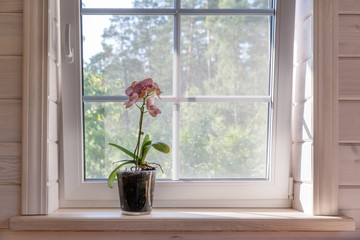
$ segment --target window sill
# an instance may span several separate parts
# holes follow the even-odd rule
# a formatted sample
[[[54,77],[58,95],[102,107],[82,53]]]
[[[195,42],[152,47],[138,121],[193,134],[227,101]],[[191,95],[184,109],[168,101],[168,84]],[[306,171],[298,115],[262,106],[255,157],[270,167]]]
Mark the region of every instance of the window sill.
[[[234,208],[218,209],[170,208],[161,208],[153,209],[152,214],[145,216],[128,216],[122,215],[119,208],[109,209],[59,209],[49,215],[35,216],[15,216],[10,219],[10,230],[15,230],[26,231],[30,230],[37,231],[128,231],[151,231],[166,232],[175,231],[210,232],[275,231],[281,231],[285,232],[292,231],[355,231],[355,223],[353,219],[342,216],[316,216],[310,215],[291,209],[244,209]]]

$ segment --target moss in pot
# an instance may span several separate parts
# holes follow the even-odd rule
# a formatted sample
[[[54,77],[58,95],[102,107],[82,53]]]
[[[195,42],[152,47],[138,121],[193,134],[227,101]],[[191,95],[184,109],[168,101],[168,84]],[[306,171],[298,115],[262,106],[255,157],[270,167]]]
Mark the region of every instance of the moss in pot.
[[[152,142],[148,134],[143,137],[144,133],[142,128],[144,115],[148,113],[153,117],[155,117],[159,114],[161,114],[161,110],[154,105],[156,96],[160,98],[161,91],[157,84],[150,78],[148,78],[138,82],[132,82],[131,86],[126,89],[125,93],[130,98],[123,104],[128,108],[135,104],[140,109],[140,116],[137,143],[134,151],[133,152],[119,145],[112,143],[108,143],[126,154],[131,158],[113,162],[118,164],[110,174],[108,178],[108,185],[111,189],[116,177],[118,179],[118,183],[120,199],[120,203],[123,214],[132,215],[142,215],[151,213],[155,183],[156,167],[158,167],[162,170],[161,166],[156,163],[150,163],[146,161],[146,157],[150,149],[153,148],[166,154],[170,152],[170,147],[166,144],[162,142]],[[133,165],[129,170],[122,171],[119,169],[126,165]],[[140,101],[141,105],[136,104]]]

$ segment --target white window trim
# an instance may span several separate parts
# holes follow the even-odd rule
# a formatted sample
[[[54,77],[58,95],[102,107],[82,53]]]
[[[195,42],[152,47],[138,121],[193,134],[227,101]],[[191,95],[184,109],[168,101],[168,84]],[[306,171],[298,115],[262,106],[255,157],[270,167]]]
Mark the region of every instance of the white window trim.
[[[334,19],[336,12],[332,0],[314,0],[314,31],[314,46],[315,85],[314,94],[314,103],[315,107],[314,118],[315,125],[314,156],[314,198],[309,200],[315,202],[313,212],[319,215],[337,215],[337,196],[338,187],[337,183],[338,169],[336,159],[337,145],[335,148],[335,139],[326,142],[327,133],[333,133],[337,126],[337,107],[336,83],[328,88],[319,87],[330,79],[334,84],[337,80],[336,69],[336,41],[326,44],[322,44],[330,39],[336,39],[336,32],[327,27],[330,21],[336,30],[336,23]],[[22,215],[48,214],[53,210],[42,207],[49,204],[48,192],[44,191],[44,180],[49,171],[42,157],[38,157],[40,152],[36,146],[44,147],[45,143],[43,137],[37,137],[43,128],[32,119],[41,119],[44,99],[36,90],[42,87],[44,79],[37,76],[46,76],[46,68],[43,67],[46,56],[42,54],[47,46],[36,44],[39,40],[47,38],[48,33],[46,28],[41,28],[47,21],[46,17],[41,18],[47,10],[47,1],[43,0],[24,1],[24,16],[23,91],[23,130],[22,187]],[[327,78],[321,78],[323,74],[327,74]],[[324,112],[327,117],[321,117]],[[322,61],[325,59],[332,59],[329,61]],[[325,36],[325,41],[320,41]]]
[[[290,71],[284,71],[278,68],[274,69],[276,85],[281,86],[273,95],[275,100],[280,104],[274,107],[273,122],[278,124],[273,125],[273,137],[272,162],[269,175],[270,180],[261,182],[231,182],[227,181],[221,182],[157,182],[154,203],[154,207],[261,207],[290,207],[291,203],[289,196],[288,181],[290,174],[291,143],[290,134],[290,125],[292,62],[292,39],[287,33],[292,31],[293,24],[291,20],[279,25],[280,21],[275,25],[281,31],[276,31],[276,41],[277,47],[281,45],[281,49],[274,62],[275,66],[281,64]],[[82,138],[79,130],[82,123],[81,116],[81,76],[79,72],[80,52],[75,50],[74,54],[75,62],[72,58],[62,57],[63,77],[62,85],[64,89],[62,99],[63,106],[72,106],[72,108],[64,108],[63,115],[64,132],[63,140],[64,154],[64,166],[60,169],[68,169],[61,174],[62,178],[61,195],[60,203],[61,207],[115,207],[119,205],[117,189],[108,189],[105,183],[83,181],[83,163],[77,160],[82,158]],[[70,34],[72,43],[79,44],[80,34],[79,18],[70,22],[71,16],[75,11],[79,11],[79,3],[75,1],[69,1],[72,11],[65,11],[62,25],[70,24],[74,33]],[[278,8],[277,11],[283,13],[283,18],[291,19],[293,15],[289,9],[294,9],[294,1],[278,1],[283,9]],[[65,44],[65,52],[69,52],[67,39],[62,39]],[[287,39],[289,44],[280,43],[279,39]],[[81,49],[80,45],[73,48]],[[72,63],[76,64],[75,69]],[[79,84],[74,85],[74,81]]]

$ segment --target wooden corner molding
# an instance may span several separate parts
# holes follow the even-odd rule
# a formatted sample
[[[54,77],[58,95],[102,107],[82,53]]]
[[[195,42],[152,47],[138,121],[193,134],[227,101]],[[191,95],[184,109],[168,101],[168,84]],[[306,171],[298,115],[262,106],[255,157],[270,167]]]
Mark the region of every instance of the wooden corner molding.
[[[338,80],[337,67],[338,61],[337,22],[338,0],[314,0],[314,7],[313,11],[314,21],[313,29],[314,77],[314,161],[314,215],[338,215],[338,98]]]

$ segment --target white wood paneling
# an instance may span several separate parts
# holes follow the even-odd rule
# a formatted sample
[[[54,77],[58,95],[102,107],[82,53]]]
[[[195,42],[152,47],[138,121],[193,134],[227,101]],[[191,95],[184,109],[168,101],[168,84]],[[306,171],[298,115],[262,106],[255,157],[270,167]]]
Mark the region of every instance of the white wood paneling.
[[[339,12],[342,13],[356,13],[360,14],[360,1],[358,0],[340,0],[339,3]]]
[[[21,98],[22,92],[22,61],[21,57],[4,56],[0,56],[0,98]]]
[[[293,95],[293,102],[298,104],[304,102],[309,99],[313,96],[313,58],[310,58],[310,59],[302,63],[294,68],[293,87],[294,88]]]
[[[353,209],[340,209],[339,212],[340,215],[346,216],[350,217],[354,219],[356,223],[356,229],[358,229],[359,233],[359,238],[357,239],[360,239],[360,209],[355,210]]]
[[[296,6],[295,21],[295,25],[299,24],[299,22],[301,23],[308,17],[312,15],[313,7],[313,0],[303,0],[299,1],[296,1]]]
[[[0,99],[0,133],[1,131],[0,138],[0,143],[7,143],[9,142],[16,143],[21,141],[21,100],[5,99]]]
[[[348,96],[349,97],[360,97],[360,78],[359,80],[360,72],[360,58],[340,58],[339,61],[339,93],[340,97]]]
[[[11,183],[14,184],[19,184],[20,182],[21,177],[20,164],[20,158],[12,158],[2,157],[0,156],[1,167],[0,168],[0,184],[6,183],[7,184]]]
[[[57,142],[58,140],[58,114],[57,116],[58,110],[58,105],[55,103],[51,101],[48,101],[48,140],[53,142]]]
[[[340,188],[339,191],[339,208],[342,209],[355,209],[360,210],[360,187],[358,188]]]
[[[0,229],[3,228],[8,228],[9,226],[9,218],[20,214],[20,186],[18,185],[1,185],[0,183]]]
[[[314,101],[310,100],[304,103],[298,104],[295,105],[293,109],[292,128],[292,141],[295,142],[301,142],[305,140],[312,140],[313,138],[313,102]]]
[[[338,37],[339,41],[339,53],[340,55],[344,55],[355,56],[360,54],[360,43],[359,45],[360,37],[360,26],[359,28],[360,15],[340,15],[339,18],[339,33]]]
[[[339,105],[339,141],[344,142],[360,142],[360,101],[347,101],[345,102],[340,102]]]
[[[22,23],[23,19],[22,14],[6,13],[0,13],[0,33],[1,31],[0,38],[0,55],[13,55],[17,56],[22,54],[23,45],[22,44]]]
[[[24,240],[22,239],[31,240],[67,240],[71,239],[82,240],[97,240],[101,239],[114,240],[169,240],[173,239],[186,240],[261,240],[290,240],[288,239],[298,240],[360,240],[360,231],[354,232],[240,232],[208,232],[204,233],[190,232],[153,232],[153,231],[144,233],[128,232],[122,232],[120,233],[115,231],[109,232],[90,231],[86,232],[63,232],[53,231],[49,232],[33,231],[0,231],[0,239],[5,240]]]
[[[313,211],[313,200],[312,202],[314,189],[312,184],[296,182],[294,184],[294,199],[292,203],[292,208],[302,211],[306,213],[312,213]]]
[[[294,49],[295,47],[294,56],[295,64],[299,64],[312,57],[313,50],[312,31],[312,17],[309,17],[302,23],[297,26],[296,26],[295,30],[294,41]]]
[[[314,1],[314,75],[314,171],[314,214],[327,215],[338,215],[338,111],[338,100],[337,96],[338,92],[338,38],[338,1],[330,0],[322,0],[320,1]]]
[[[0,3],[0,13],[21,13],[23,10],[23,0],[1,0]]]
[[[339,146],[339,184],[342,185],[356,185],[360,186],[360,144],[342,144],[340,145]]]
[[[313,159],[313,146],[312,142],[306,142],[302,143],[293,143],[292,148],[292,175],[294,179],[294,181],[312,183],[313,179],[312,173]]]

